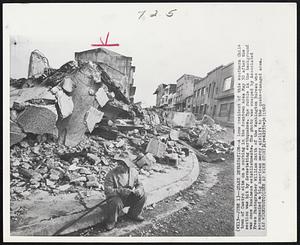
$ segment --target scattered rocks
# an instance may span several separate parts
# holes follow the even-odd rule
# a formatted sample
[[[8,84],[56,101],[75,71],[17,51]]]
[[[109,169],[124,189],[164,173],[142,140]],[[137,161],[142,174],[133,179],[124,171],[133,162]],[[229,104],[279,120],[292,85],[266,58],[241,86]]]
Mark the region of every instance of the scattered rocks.
[[[101,159],[97,156],[95,154],[89,153],[88,152],[87,157],[91,160],[92,160],[94,164],[99,164],[101,161]]]

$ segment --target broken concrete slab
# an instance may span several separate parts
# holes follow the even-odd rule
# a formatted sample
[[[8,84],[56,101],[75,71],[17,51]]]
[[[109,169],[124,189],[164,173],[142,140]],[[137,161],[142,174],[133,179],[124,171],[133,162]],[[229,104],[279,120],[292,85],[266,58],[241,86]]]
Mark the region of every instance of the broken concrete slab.
[[[134,116],[130,110],[128,105],[114,99],[113,101],[110,101],[101,109],[104,113],[106,118],[109,120],[115,121],[118,118],[125,118],[132,119]]]
[[[62,88],[65,92],[69,93],[73,92],[75,84],[71,78],[69,77],[65,77],[62,83]]]
[[[206,127],[200,134],[198,137],[196,144],[196,145],[201,147],[207,142],[208,136],[208,131]]]
[[[95,94],[96,99],[100,106],[100,107],[104,107],[109,100],[109,99],[104,89],[102,87],[98,89],[98,90]]]
[[[191,146],[185,142],[181,140],[178,140],[179,143],[183,145],[187,148],[194,152],[199,160],[206,162],[211,162],[211,159],[207,156],[203,154],[196,149]]]
[[[143,130],[144,128],[144,126],[140,125],[129,125],[131,124],[124,125],[116,124],[116,128],[117,127],[119,131],[125,132],[135,130],[135,129],[139,130]]]
[[[142,154],[142,155],[138,157],[138,158],[135,162],[136,165],[140,168],[142,168],[146,166],[148,167],[154,164],[156,162],[155,158],[153,161],[153,155],[152,157],[149,155],[148,154],[150,154],[150,153],[147,154],[145,155]]]
[[[22,130],[17,123],[11,120],[10,121],[10,146],[11,146],[21,141],[26,137],[26,134],[23,133]]]
[[[190,142],[191,140],[189,134],[186,132],[181,130],[179,133],[179,139],[184,140]]]
[[[82,139],[87,129],[85,122],[85,117],[86,113],[90,108],[91,106],[98,107],[97,102],[93,96],[89,96],[89,89],[97,90],[97,85],[89,78],[89,74],[85,74],[79,70],[73,74],[72,79],[76,84],[76,88],[72,93],[72,99],[74,104],[74,108],[72,114],[68,117],[58,121],[57,125],[59,133],[59,142],[64,144],[68,146],[76,146]]]
[[[98,126],[100,127],[96,127],[93,131],[93,135],[97,135],[105,139],[111,140],[115,140],[118,136],[118,131],[112,129],[112,127],[106,126]]]
[[[176,126],[189,128],[195,126],[195,121],[196,121],[195,117],[192,113],[188,112],[176,112],[172,111],[171,113],[170,111],[166,119],[168,126],[175,127],[177,127]]]
[[[104,113],[92,106],[87,112],[86,119],[86,124],[88,129],[90,133],[93,131],[96,124],[97,123],[98,123],[102,120]]]
[[[16,89],[10,91],[10,108],[12,108],[15,102],[16,103],[20,104],[27,101],[39,99],[40,100],[41,99],[51,101],[52,101],[54,104],[56,99],[54,95],[50,92],[49,88],[45,87],[34,87],[30,88]]]
[[[26,109],[22,112],[20,114],[17,119],[18,124],[19,124],[24,131],[24,132],[38,134],[46,134],[44,133],[52,134],[56,136],[58,135],[58,132],[56,126],[56,122],[58,118],[58,117],[55,106],[53,105],[31,105],[26,107]]]
[[[201,125],[205,124],[213,126],[215,123],[214,119],[209,116],[205,114],[200,122],[200,126]]]
[[[146,150],[147,153],[152,153],[153,155],[154,156],[159,158],[163,157],[166,151],[167,145],[159,140],[154,138],[152,138],[148,144]]]
[[[74,104],[71,96],[67,96],[62,90],[58,90],[55,94],[57,98],[57,102],[60,110],[60,114],[63,119],[66,118],[72,114],[74,108]]]
[[[101,159],[96,155],[91,153],[87,153],[87,157],[91,160],[92,160],[95,165],[99,164],[101,161]]]
[[[165,154],[166,164],[167,164],[174,167],[178,166],[179,161],[178,154],[174,153],[169,153],[171,154]]]
[[[33,50],[35,51],[32,51],[30,56],[28,74],[28,78],[33,77],[37,78],[38,77],[42,76],[44,73],[45,68],[49,68],[49,62],[45,55],[43,54],[38,50]]]
[[[169,135],[171,140],[175,141],[179,139],[179,131],[177,130],[171,129],[173,130],[171,130]]]

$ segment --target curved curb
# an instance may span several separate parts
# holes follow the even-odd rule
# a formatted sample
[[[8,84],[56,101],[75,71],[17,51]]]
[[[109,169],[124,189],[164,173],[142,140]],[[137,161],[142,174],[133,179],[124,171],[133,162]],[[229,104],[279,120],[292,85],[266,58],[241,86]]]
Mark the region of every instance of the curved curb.
[[[179,192],[180,191],[185,189],[192,185],[197,178],[199,174],[199,165],[198,160],[196,156],[193,152],[190,152],[192,167],[188,174],[183,177],[179,180],[175,181],[160,188],[147,193],[147,200],[145,206],[148,206],[152,204],[160,201]],[[98,207],[90,213],[77,222],[72,226],[62,232],[61,235],[66,235],[98,224],[104,221],[104,208]]]
[[[66,235],[80,230],[85,229],[103,222],[105,213],[103,206],[101,206],[96,208],[85,216],[81,217],[88,210],[83,210],[79,212],[71,213],[68,215],[59,217],[55,220],[52,221],[50,220],[45,223],[28,224],[15,230],[10,232],[11,236],[52,236],[63,227],[73,221],[77,221],[75,223],[61,232],[60,235]],[[190,155],[185,163],[189,164],[185,172],[186,174],[182,177],[178,176],[178,178],[174,180],[170,183],[165,182],[165,185],[157,186],[157,188],[151,189],[151,180],[148,187],[150,187],[147,192],[147,197],[146,206],[153,204],[175,194],[180,191],[189,187],[197,178],[199,174],[199,165],[198,160],[194,152],[190,150]],[[99,198],[99,203],[101,200]]]
[[[199,165],[198,160],[195,154],[193,152],[192,154],[192,163],[193,165],[189,173],[180,179],[167,185],[153,191],[147,193],[147,198],[148,198],[145,206],[148,206],[152,204],[160,201],[179,192],[180,191],[185,189],[192,185],[197,178],[199,174]]]

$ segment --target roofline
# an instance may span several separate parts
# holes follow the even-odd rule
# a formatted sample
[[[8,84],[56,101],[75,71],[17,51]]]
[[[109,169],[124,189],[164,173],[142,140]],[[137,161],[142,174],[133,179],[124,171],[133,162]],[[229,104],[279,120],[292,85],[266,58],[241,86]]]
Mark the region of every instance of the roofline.
[[[108,52],[110,52],[119,56],[125,57],[126,58],[132,60],[132,57],[127,56],[123,55],[111,50],[104,48],[93,48],[95,49],[90,49],[78,52],[75,52],[75,56],[77,54],[79,54],[87,52],[92,52],[96,50],[100,50]]]
[[[208,75],[219,69],[223,68],[223,65],[221,65],[217,67],[207,73],[207,75]]]
[[[231,62],[226,65],[222,67],[224,68],[221,69],[223,69],[229,66],[234,64],[234,62]]]
[[[183,74],[181,77],[176,80],[177,81],[181,79],[182,77],[187,76],[194,76],[192,77],[197,78],[202,79],[202,78],[195,75],[189,74]]]

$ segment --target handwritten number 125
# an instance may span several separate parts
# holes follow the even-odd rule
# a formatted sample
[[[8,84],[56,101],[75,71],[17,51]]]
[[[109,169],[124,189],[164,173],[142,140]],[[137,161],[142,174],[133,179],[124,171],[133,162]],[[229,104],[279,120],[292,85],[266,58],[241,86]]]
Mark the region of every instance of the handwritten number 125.
[[[173,12],[177,11],[177,9],[172,9],[174,10],[171,10],[167,13],[166,14],[167,17],[171,17],[175,14]],[[142,10],[144,11],[138,11],[139,15],[140,14],[138,18],[139,19],[145,15],[146,11],[147,10]],[[156,11],[148,16],[152,17],[156,17],[159,11],[157,10],[154,10]]]

